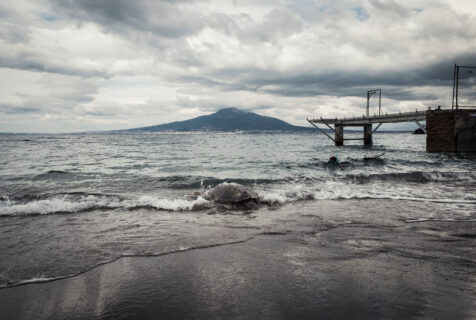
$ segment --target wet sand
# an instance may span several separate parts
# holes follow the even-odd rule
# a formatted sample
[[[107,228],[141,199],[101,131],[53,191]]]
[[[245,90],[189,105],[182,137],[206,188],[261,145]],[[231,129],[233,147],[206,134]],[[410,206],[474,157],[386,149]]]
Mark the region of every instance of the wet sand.
[[[383,225],[359,223],[345,224],[325,230],[316,230],[297,235],[286,231],[255,235],[243,242],[190,250],[151,257],[124,257],[74,277],[45,283],[29,284],[0,290],[0,319],[228,319],[474,319],[476,314],[475,222],[428,222],[406,223],[401,224]]]

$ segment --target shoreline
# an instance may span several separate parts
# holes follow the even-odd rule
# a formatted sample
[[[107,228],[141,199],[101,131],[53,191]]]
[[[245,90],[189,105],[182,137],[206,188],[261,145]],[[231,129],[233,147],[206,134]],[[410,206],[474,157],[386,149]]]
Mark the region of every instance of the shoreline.
[[[121,259],[128,258],[155,258],[178,253],[211,248],[222,246],[232,245],[246,242],[253,239],[255,237],[251,237],[244,240],[241,240],[223,243],[213,244],[195,247],[187,248],[180,249],[161,253],[151,254],[123,254],[111,260],[98,263],[74,274],[67,275],[50,278],[43,278],[25,280],[21,282],[10,285],[4,286],[0,286],[0,291],[21,286],[41,284],[64,280],[80,276],[102,266],[114,263]]]
[[[123,256],[114,261],[95,266],[87,271],[69,278],[40,283],[32,283],[0,289],[0,319],[51,318],[55,319],[78,318],[190,318],[203,319],[234,318],[367,318],[412,318],[469,319],[476,313],[474,279],[475,256],[473,252],[475,226],[473,222],[465,223],[424,221],[408,223],[376,225],[363,223],[343,224],[333,228],[304,231],[300,234],[277,231],[256,235],[246,240],[233,243],[178,251],[155,256]]]

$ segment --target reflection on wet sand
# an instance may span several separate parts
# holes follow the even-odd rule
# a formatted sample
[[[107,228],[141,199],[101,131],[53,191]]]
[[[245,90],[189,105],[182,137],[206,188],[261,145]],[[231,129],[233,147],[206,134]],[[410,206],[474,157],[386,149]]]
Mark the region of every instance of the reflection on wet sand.
[[[361,213],[366,206],[376,211],[350,219],[349,214],[334,213],[334,220],[330,220],[331,208],[341,209],[339,202],[329,202],[326,210],[324,204],[301,204],[282,207],[275,211],[255,212],[253,222],[262,229],[242,229],[255,232],[247,241],[176,252],[154,257],[126,257],[98,267],[75,277],[41,284],[30,284],[0,290],[0,319],[143,318],[180,318],[209,319],[237,318],[336,319],[373,319],[380,318],[403,319],[429,318],[448,319],[470,319],[476,312],[475,304],[474,267],[475,263],[474,242],[475,222],[430,221],[406,223],[402,217],[390,219],[388,214],[380,218],[376,213],[390,204],[362,200],[358,205]],[[234,230],[225,226],[235,217],[223,215],[222,230]],[[202,221],[204,230],[209,227],[206,221]],[[346,207],[352,212],[352,201]],[[411,215],[411,209],[407,208],[407,215]]]

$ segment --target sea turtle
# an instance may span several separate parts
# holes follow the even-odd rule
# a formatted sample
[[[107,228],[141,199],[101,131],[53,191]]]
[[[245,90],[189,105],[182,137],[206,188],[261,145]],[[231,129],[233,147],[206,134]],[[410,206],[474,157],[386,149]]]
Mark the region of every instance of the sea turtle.
[[[259,197],[257,193],[250,189],[240,184],[232,182],[223,182],[214,188],[204,192],[198,191],[192,192],[187,194],[187,198],[191,200],[195,200],[199,197],[202,197],[207,200],[221,205],[230,205],[238,208],[247,209],[257,209],[259,201]]]
[[[214,188],[203,193],[197,192],[192,193],[187,196],[190,198],[196,198],[201,195],[204,199],[223,205],[230,205],[235,206],[240,208],[251,209],[256,209],[259,202],[259,197],[257,193],[250,189],[242,185],[235,183],[231,183],[225,182],[220,184]]]
[[[258,195],[253,191],[240,184],[224,182],[220,184],[208,192],[203,196],[207,199],[219,203],[239,203],[247,201],[252,201],[256,203],[258,202]]]

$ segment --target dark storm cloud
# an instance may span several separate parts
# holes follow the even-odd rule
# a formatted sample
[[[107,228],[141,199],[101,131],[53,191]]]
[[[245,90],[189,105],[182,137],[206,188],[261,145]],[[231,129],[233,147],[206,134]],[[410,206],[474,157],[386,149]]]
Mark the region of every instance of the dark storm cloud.
[[[439,80],[436,78],[428,78],[420,77],[417,71],[413,72],[404,72],[373,74],[351,73],[339,72],[339,74],[330,73],[324,74],[302,74],[290,77],[286,74],[266,71],[262,73],[252,74],[247,73],[247,78],[241,82],[225,82],[213,80],[203,77],[185,77],[180,79],[181,82],[197,83],[209,87],[215,87],[222,91],[245,91],[267,93],[278,96],[289,97],[314,97],[322,95],[342,97],[351,96],[361,97],[365,95],[367,91],[377,88],[386,88],[385,93],[387,97],[398,100],[432,100],[439,97],[432,93],[428,93],[422,94],[413,92],[409,87],[413,86],[428,85],[449,85],[450,78]]]
[[[23,106],[5,104],[3,103],[1,104],[0,105],[0,113],[9,114],[36,114],[42,111],[40,108]]]
[[[80,1],[72,0],[49,0],[55,10],[72,18],[82,21],[88,21],[96,23],[110,30],[121,32],[129,32],[133,31],[152,32],[157,36],[169,38],[175,38],[199,31],[203,26],[199,18],[192,12],[178,8],[175,1],[163,1],[141,0],[130,1],[126,0],[84,0]]]
[[[424,86],[452,87],[454,62],[460,65],[476,65],[476,55],[465,54],[454,58],[446,58],[432,64],[399,70],[357,71],[349,71],[337,68],[333,72],[300,73],[293,75],[289,73],[255,69],[241,70],[232,69],[219,71],[213,75],[217,78],[242,78],[235,83],[227,83],[216,81],[211,81],[205,78],[194,78],[194,80],[209,85],[216,85],[228,90],[243,90],[267,92],[275,95],[293,97],[311,97],[321,95],[329,95],[341,97],[348,96],[365,96],[366,91],[377,88],[386,88],[385,95],[390,98],[397,100],[431,100],[439,98],[436,94],[431,92],[421,93],[414,92],[413,88]]]
[[[363,97],[368,90],[379,88],[385,89],[385,96],[398,100],[425,100],[438,98],[435,94],[428,93],[423,96],[412,91],[411,86],[415,87],[423,85],[447,85],[447,81],[442,82],[434,79],[423,78],[416,72],[406,71],[404,72],[384,72],[376,74],[371,73],[367,74],[348,72],[350,73],[340,72],[336,74],[300,75],[289,78],[283,75],[282,77],[278,76],[274,79],[261,79],[256,82],[266,92],[281,96],[296,97],[310,97],[322,95],[342,97],[349,96]],[[269,90],[268,85],[277,85]]]
[[[476,66],[476,53],[470,52],[472,53],[466,53],[454,56],[455,57],[445,57],[439,61],[432,64],[428,66],[417,69],[417,70],[421,75],[421,77],[430,81],[439,81],[444,82],[449,81],[453,81],[453,75],[454,65],[467,65]]]
[[[9,54],[6,52],[0,52],[0,67],[40,72],[86,77],[97,77],[106,78],[111,77],[107,73],[95,70],[90,70],[82,68],[75,68],[68,64],[63,63],[63,61],[56,61],[52,58],[43,56],[39,53],[27,52],[18,53],[14,55]]]
[[[144,0],[134,1],[94,0],[72,1],[50,0],[55,9],[73,19],[97,23],[107,30],[127,35],[138,32],[146,34],[141,39],[149,44],[161,46],[159,56],[170,63],[184,67],[203,67],[204,63],[186,43],[177,39],[197,33],[207,26],[240,40],[241,44],[267,42],[289,36],[302,30],[303,22],[290,10],[285,8],[273,9],[258,23],[248,14],[232,15],[209,12],[198,15],[189,9],[182,8],[173,1],[154,1]],[[300,97],[310,97],[320,95],[349,96],[360,96],[368,89],[379,87],[388,87],[399,94],[388,93],[393,97],[405,100],[419,100],[412,90],[397,88],[408,86],[446,85],[452,74],[448,69],[447,60],[438,64],[395,71],[383,68],[377,71],[356,70],[349,71],[338,66],[331,72],[322,72],[318,70],[311,72],[303,71],[292,74],[271,69],[230,69],[222,68],[209,74],[205,72],[199,76],[181,76],[176,81],[187,83],[193,83],[224,90],[243,90],[255,92],[264,92],[279,96]],[[398,16],[402,18],[408,17],[413,11],[393,1],[371,0],[368,5],[372,12]],[[382,44],[368,42],[368,52],[379,52],[386,49]],[[369,14],[364,7],[353,7],[361,20],[368,20]],[[40,70],[47,70],[45,66],[27,61],[26,66]],[[71,72],[68,74],[79,74],[77,70],[56,70],[49,67],[54,72]],[[98,76],[98,72],[92,74],[88,71],[80,70],[86,75]],[[434,94],[428,94],[427,97],[436,98]],[[156,43],[157,37],[165,38]],[[346,25],[340,25],[341,30]]]
[[[184,7],[180,7],[180,3],[186,3],[190,1],[138,0],[134,1],[120,0],[84,0],[80,1],[70,0],[49,0],[55,12],[60,12],[71,18],[81,21],[87,21],[96,23],[107,29],[122,32],[153,32],[155,36],[170,38],[178,38],[197,33],[206,27],[217,29],[229,35],[235,36],[242,40],[270,41],[278,35],[286,36],[302,28],[302,23],[293,12],[285,8],[273,8],[259,24],[249,15],[244,13],[231,15],[214,12],[213,9],[207,12],[200,12]]]
[[[361,86],[347,87],[331,88],[328,90],[321,86],[310,86],[294,88],[279,86],[275,88],[262,90],[264,92],[279,96],[288,97],[314,97],[323,95],[327,96],[346,97],[366,97],[367,91],[379,88],[383,91],[383,95],[387,98],[393,99],[399,101],[411,101],[434,100],[439,98],[438,95],[427,92],[423,94],[405,88],[388,86]]]

